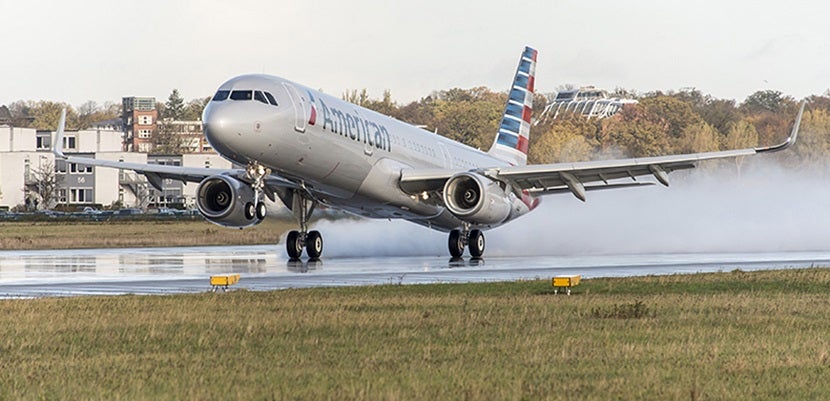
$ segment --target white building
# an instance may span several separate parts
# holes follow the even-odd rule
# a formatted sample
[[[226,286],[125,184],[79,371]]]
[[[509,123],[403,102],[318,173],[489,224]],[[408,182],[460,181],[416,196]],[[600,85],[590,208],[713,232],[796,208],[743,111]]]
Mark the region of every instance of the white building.
[[[567,113],[580,114],[589,119],[594,117],[599,118],[606,118],[614,115],[626,105],[639,103],[634,99],[611,98],[606,90],[594,88],[592,85],[575,90],[568,90],[558,92],[553,100],[548,103],[538,118],[537,124],[542,122],[549,118],[555,119],[561,115]]]
[[[45,208],[56,205],[44,205],[34,190],[38,177],[45,167],[53,167],[58,178],[58,205],[70,208],[74,206],[93,205],[108,206],[118,202],[125,207],[166,206],[172,204],[190,206],[194,204],[196,185],[165,179],[162,194],[152,188],[144,177],[133,172],[100,167],[83,166],[55,159],[51,151],[55,132],[0,126],[0,210],[8,210],[16,207]],[[140,153],[122,151],[123,131],[97,129],[95,130],[67,131],[64,136],[64,151],[86,157],[140,163],[157,162],[166,160],[176,165],[195,167],[231,168],[231,163],[216,154],[191,154],[175,156],[156,156]]]

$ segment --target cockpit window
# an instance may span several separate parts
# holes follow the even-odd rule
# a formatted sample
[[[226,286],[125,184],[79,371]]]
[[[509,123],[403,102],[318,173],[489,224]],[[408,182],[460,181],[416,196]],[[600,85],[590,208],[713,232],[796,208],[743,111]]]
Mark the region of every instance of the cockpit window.
[[[273,95],[268,92],[264,92],[265,97],[267,98],[269,103],[275,106],[278,106],[278,104],[276,100],[273,96]]]
[[[227,99],[229,97],[230,91],[226,90],[218,90],[212,100],[215,101],[223,101]]]
[[[268,102],[265,97],[261,91],[258,90],[254,92],[254,99],[261,102],[265,104],[268,104]]]
[[[231,92],[230,97],[233,100],[252,100],[252,91],[250,90],[233,90],[235,91]]]

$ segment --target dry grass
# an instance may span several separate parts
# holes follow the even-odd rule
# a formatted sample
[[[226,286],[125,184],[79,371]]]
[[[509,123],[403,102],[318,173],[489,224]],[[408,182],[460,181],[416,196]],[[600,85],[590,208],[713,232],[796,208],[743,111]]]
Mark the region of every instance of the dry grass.
[[[261,244],[276,244],[280,235],[296,226],[291,222],[276,220],[267,220],[259,225],[242,230],[220,227],[200,219],[197,220],[121,220],[96,222],[92,221],[40,222],[3,222],[0,226],[0,250],[99,248],[177,246]]]
[[[827,399],[830,395],[830,303],[830,270],[809,270],[616,279],[584,280],[575,296],[553,295],[548,282],[365,287],[149,297],[134,296],[0,301],[0,399],[333,399],[437,400],[544,399],[730,400]]]

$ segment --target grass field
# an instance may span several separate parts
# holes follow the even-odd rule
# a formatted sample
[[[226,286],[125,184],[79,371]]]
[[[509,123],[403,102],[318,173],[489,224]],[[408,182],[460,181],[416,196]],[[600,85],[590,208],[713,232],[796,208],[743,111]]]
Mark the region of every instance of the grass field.
[[[554,295],[547,282],[362,287],[164,296],[130,296],[0,301],[0,399],[80,399],[413,400],[732,400],[829,399],[830,391],[830,269],[803,270],[584,280],[574,296]]]
[[[3,222],[0,226],[0,249],[7,250],[136,247],[222,245],[259,244],[276,244],[283,233],[297,226],[293,222],[274,219],[269,219],[256,226],[242,230],[220,227],[201,219],[191,220],[148,220],[89,221],[33,222]]]

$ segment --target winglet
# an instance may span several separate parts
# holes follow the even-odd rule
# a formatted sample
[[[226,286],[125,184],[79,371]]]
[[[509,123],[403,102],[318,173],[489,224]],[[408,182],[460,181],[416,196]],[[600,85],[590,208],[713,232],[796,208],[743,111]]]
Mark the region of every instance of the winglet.
[[[794,123],[790,135],[785,142],[781,143],[782,144],[767,147],[755,148],[756,153],[771,152],[775,152],[780,151],[786,149],[790,147],[796,143],[797,137],[801,122],[804,109],[806,105],[806,101],[803,101]]]
[[[52,151],[55,156],[62,159],[66,158],[63,152],[63,139],[65,127],[66,109],[64,108],[61,115],[55,137],[55,141],[53,145]]]

